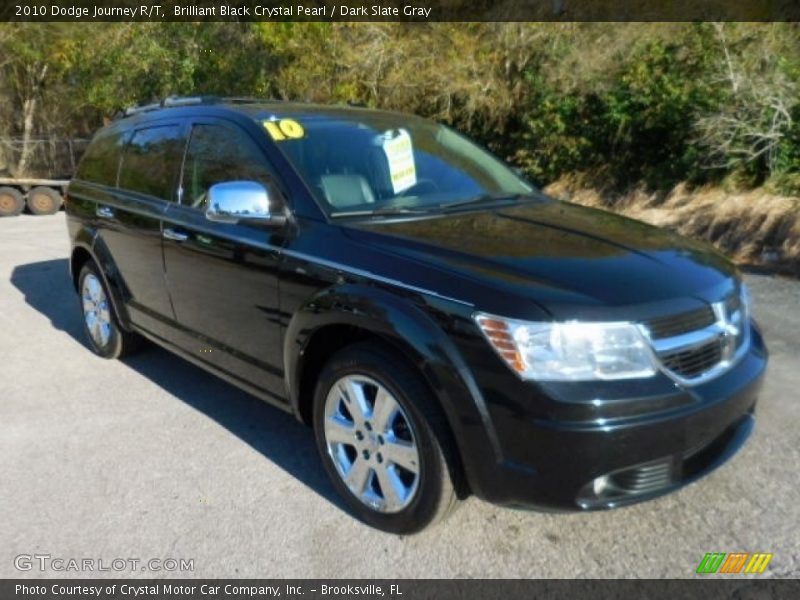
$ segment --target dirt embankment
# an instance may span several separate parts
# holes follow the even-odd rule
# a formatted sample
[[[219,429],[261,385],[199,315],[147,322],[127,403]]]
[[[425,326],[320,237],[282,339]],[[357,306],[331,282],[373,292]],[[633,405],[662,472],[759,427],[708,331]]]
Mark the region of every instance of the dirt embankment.
[[[719,188],[705,188],[691,189],[684,185],[677,186],[667,194],[633,191],[623,194],[604,193],[569,180],[561,180],[546,187],[545,192],[554,197],[576,203],[612,211],[659,226],[672,229],[690,237],[710,242],[739,264],[764,268],[773,271],[800,276],[800,198],[773,195],[759,189],[738,193],[731,193]]]

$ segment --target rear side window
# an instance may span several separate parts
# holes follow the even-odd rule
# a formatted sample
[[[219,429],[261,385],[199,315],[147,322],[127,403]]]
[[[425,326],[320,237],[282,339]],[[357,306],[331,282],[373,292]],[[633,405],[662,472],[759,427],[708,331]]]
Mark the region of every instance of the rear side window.
[[[166,125],[137,130],[133,135],[125,151],[120,172],[119,187],[166,200],[173,200],[176,185],[176,178],[182,156],[183,146],[178,125]]]
[[[94,139],[87,149],[78,167],[75,178],[82,180],[115,187],[124,140],[122,133],[112,133],[98,136]]]
[[[222,182],[240,180],[254,181],[268,185],[272,179],[269,171],[264,164],[261,151],[252,139],[239,129],[224,126],[207,124],[196,124],[192,130],[184,166],[183,181],[183,203],[196,208],[205,209],[207,204],[207,192],[212,185]]]

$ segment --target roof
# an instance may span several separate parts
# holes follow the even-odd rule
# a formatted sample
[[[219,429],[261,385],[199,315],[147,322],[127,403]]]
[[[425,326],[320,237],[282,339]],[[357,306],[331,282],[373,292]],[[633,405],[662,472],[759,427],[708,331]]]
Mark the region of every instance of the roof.
[[[321,104],[281,101],[253,98],[204,96],[186,97],[178,97],[172,96],[155,103],[141,106],[130,107],[118,115],[117,120],[170,108],[189,107],[198,107],[203,106],[227,109],[256,118],[262,118],[268,115],[284,116],[301,116],[340,117],[351,116],[355,113],[364,113],[378,115],[399,115],[403,113],[366,108],[360,105],[352,104]],[[413,115],[404,114],[407,119]]]

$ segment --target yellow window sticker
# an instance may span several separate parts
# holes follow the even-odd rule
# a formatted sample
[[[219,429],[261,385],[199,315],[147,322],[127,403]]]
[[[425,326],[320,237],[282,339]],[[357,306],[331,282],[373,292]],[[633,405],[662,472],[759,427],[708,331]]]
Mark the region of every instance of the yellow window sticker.
[[[263,121],[263,125],[274,141],[283,141],[289,139],[300,139],[304,137],[305,131],[302,125],[294,119],[283,119],[279,120],[267,120]]]
[[[394,193],[399,193],[414,186],[417,182],[415,165],[411,137],[405,129],[400,129],[396,135],[392,135],[392,132],[388,132],[384,135],[383,150],[388,161],[390,176]]]

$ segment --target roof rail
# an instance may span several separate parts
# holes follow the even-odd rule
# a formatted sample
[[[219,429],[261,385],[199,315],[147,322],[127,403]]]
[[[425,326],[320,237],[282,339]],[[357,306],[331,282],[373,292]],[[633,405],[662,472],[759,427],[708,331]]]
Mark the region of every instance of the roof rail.
[[[263,102],[274,102],[274,100],[241,96],[226,97],[222,96],[168,96],[162,100],[139,106],[130,106],[124,109],[120,109],[114,116],[115,121],[123,118],[161,108],[168,108],[172,106],[190,106],[194,104],[217,104],[223,102],[228,102],[232,104],[253,104]]]
[[[121,113],[118,118],[125,117],[162,108],[184,106],[199,104],[211,104],[223,102],[228,102],[236,104],[245,104],[250,103],[265,102],[264,99],[245,97],[194,96],[169,96],[157,102],[144,105],[125,108]]]
[[[122,116],[128,116],[142,112],[155,109],[160,107],[160,103],[153,103],[151,104],[138,106],[125,108],[122,112]]]
[[[163,107],[188,105],[205,103],[219,100],[215,97],[207,97],[199,96],[189,97],[169,96],[162,100],[161,104]]]
[[[222,102],[229,102],[232,104],[250,104],[258,102],[269,102],[261,98],[255,98],[237,97],[227,98],[219,96],[168,96],[162,100],[148,104],[143,104],[139,106],[130,106],[124,109],[120,109],[114,117],[115,120],[144,112],[172,106],[190,106],[193,104],[216,104]]]
[[[124,116],[129,116],[143,112],[154,110],[165,107],[184,106],[188,105],[206,103],[213,99],[209,97],[196,96],[194,97],[189,97],[169,96],[158,102],[140,106],[129,107],[124,110]]]

